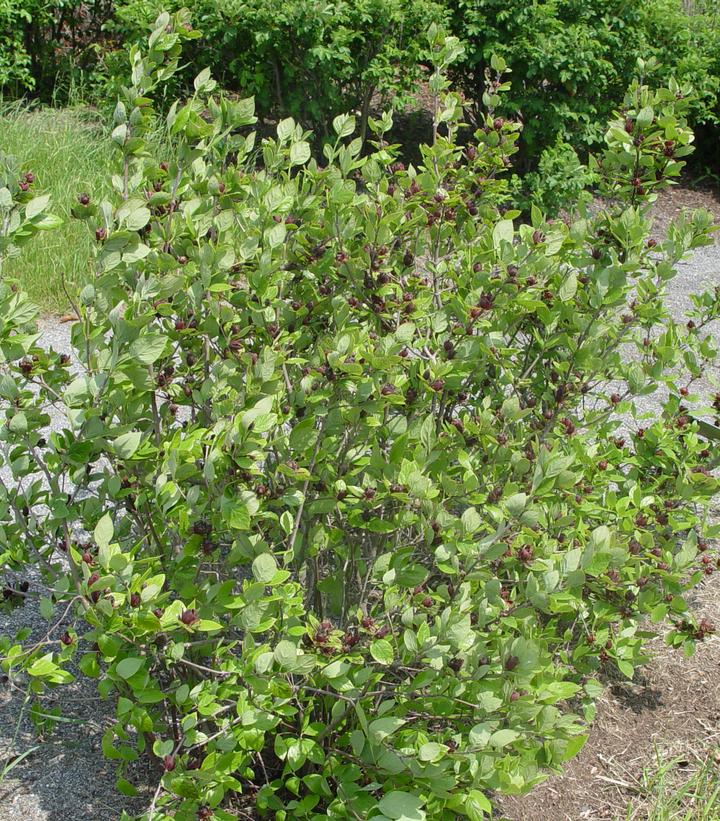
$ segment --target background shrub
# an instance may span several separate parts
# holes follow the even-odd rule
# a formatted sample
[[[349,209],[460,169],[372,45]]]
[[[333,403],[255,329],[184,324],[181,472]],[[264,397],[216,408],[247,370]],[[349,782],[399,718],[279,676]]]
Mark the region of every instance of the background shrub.
[[[113,112],[118,164],[109,197],[79,192],[73,214],[86,222],[96,249],[95,278],[80,293],[73,339],[77,362],[37,347],[27,300],[1,284],[2,454],[14,483],[0,478],[0,546],[5,576],[4,608],[23,596],[22,576],[29,564],[41,570],[40,607],[50,621],[47,636],[33,644],[22,635],[0,639],[3,672],[36,690],[72,681],[71,660],[115,701],[117,721],[104,735],[103,752],[119,764],[119,788],[132,793],[127,764],[151,750],[163,772],[145,818],[231,818],[231,802],[242,800],[278,818],[481,819],[490,812],[489,790],[526,790],[581,749],[601,670],[612,664],[628,677],[644,659],[641,619],[671,620],[670,642],[690,649],[709,629],[689,618],[683,593],[702,576],[706,508],[718,488],[706,449],[682,403],[717,352],[702,327],[720,313],[718,293],[697,296],[689,327],[671,321],[663,305],[663,287],[686,252],[709,241],[710,215],[700,211],[674,224],[664,242],[649,241],[647,210],[657,191],[679,174],[691,143],[683,89],[632,85],[606,133],[607,149],[590,166],[610,204],[575,221],[550,222],[534,207],[531,224],[516,224],[519,212],[499,207],[519,127],[496,114],[506,86],[501,61],[494,59],[482,125],[465,147],[457,143],[464,108],[444,76],[460,45],[431,31],[433,139],[417,168],[406,168],[385,139],[392,117],[369,121],[374,138],[365,157],[353,117],[338,115],[322,166],[312,159],[308,132],[289,118],[257,146],[252,101],[223,98],[207,70],[196,77],[192,97],[169,108],[167,140],[155,145],[146,139],[156,120],[152,100],[179,65],[182,43],[193,37],[185,13],[161,16],[145,50],[131,49],[132,81]],[[29,237],[48,202],[12,167],[0,190],[4,235]],[[617,413],[636,416],[635,396],[664,396],[652,421],[621,435]],[[50,404],[65,411],[66,429],[46,435]]]
[[[563,208],[575,206],[583,200],[591,198],[589,192],[594,178],[586,165],[581,161],[575,148],[568,143],[558,141],[555,145],[544,149],[539,160],[537,170],[527,172],[523,177],[515,176],[513,180],[515,185],[513,200],[526,211],[533,204],[537,204],[545,213],[556,214]]]
[[[314,132],[319,144],[332,133],[331,121],[339,112],[358,111],[361,137],[365,137],[367,116],[371,106],[423,106],[424,31],[431,22],[448,23],[465,46],[465,58],[456,65],[454,79],[480,114],[489,55],[502,55],[513,70],[511,92],[504,101],[502,115],[521,118],[524,128],[515,162],[518,175],[537,170],[542,155],[556,166],[561,157],[556,145],[571,146],[584,162],[589,149],[601,146],[605,123],[638,70],[645,80],[662,85],[672,77],[694,88],[688,117],[698,136],[697,164],[717,169],[720,68],[720,20],[715,4],[669,0],[647,3],[637,0],[548,0],[530,3],[519,0],[341,0],[337,3],[295,0],[280,4],[265,0],[201,0],[193,6],[193,20],[206,34],[204,45],[188,46],[187,63],[163,91],[168,100],[187,93],[196,73],[207,66],[226,90],[254,96],[260,121],[290,116]],[[6,39],[0,62],[0,85],[11,97],[29,93],[46,101],[65,102],[80,98],[102,104],[119,92],[127,47],[142,42],[157,13],[165,8],[172,12],[181,8],[179,0],[143,2],[139,0],[45,3],[34,0],[4,0],[0,8],[0,36]],[[419,139],[412,130],[402,135],[407,157],[414,158]],[[540,176],[523,186],[537,188]]]
[[[31,67],[32,59],[26,48],[24,31],[32,17],[30,4],[23,0],[1,0],[0,5],[0,84],[6,93],[20,91],[33,88],[35,83]]]
[[[348,111],[359,111],[361,136],[365,133],[367,117],[375,94],[386,104],[392,102],[400,105],[422,75],[420,63],[426,53],[424,36],[429,24],[444,18],[443,4],[430,0],[345,0],[333,3],[298,0],[280,4],[267,0],[240,2],[233,0],[204,0],[193,7],[193,19],[206,37],[193,52],[183,80],[189,85],[199,69],[209,67],[223,88],[255,96],[257,115],[274,118],[291,116],[323,137],[330,135],[333,116]],[[159,10],[174,4],[134,1],[118,4],[113,29],[121,42],[140,42]],[[176,11],[183,3],[175,3]]]
[[[490,54],[501,54],[513,70],[511,92],[504,101],[503,110],[512,116],[519,116],[523,124],[518,167],[521,172],[536,167],[544,151],[553,148],[558,141],[574,146],[584,160],[588,149],[601,144],[605,122],[638,71],[637,61],[659,58],[651,73],[641,69],[652,82],[666,82],[670,76],[693,85],[695,98],[689,116],[692,124],[718,125],[718,37],[720,33],[717,12],[699,7],[690,15],[681,0],[660,0],[654,4],[638,0],[544,0],[530,4],[521,0],[450,0],[454,30],[466,45],[465,58],[455,66],[454,80],[479,104]]]
[[[107,47],[102,27],[114,10],[112,0],[65,0],[53,3],[40,0],[1,0],[0,5],[0,84],[4,93],[17,97],[29,92],[46,100],[67,101],[77,84],[89,85],[86,75],[96,67],[98,55]]]

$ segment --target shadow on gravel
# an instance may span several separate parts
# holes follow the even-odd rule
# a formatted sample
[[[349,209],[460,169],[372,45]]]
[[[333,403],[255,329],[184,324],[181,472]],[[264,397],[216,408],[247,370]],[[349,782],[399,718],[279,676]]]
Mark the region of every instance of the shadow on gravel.
[[[34,725],[28,714],[29,705],[22,711],[25,695],[22,691],[5,691],[0,698],[0,771],[9,764],[9,770],[0,784],[0,821],[104,821],[118,818],[124,808],[131,813],[139,813],[147,804],[145,797],[149,790],[146,786],[137,798],[125,797],[116,790],[115,762],[105,759],[102,752],[102,730],[112,722],[112,704],[99,699],[94,693],[94,683],[81,681],[56,689],[51,697],[36,704],[36,710],[49,715],[59,708],[62,719],[46,729]],[[135,783],[149,783],[150,773],[146,765],[138,764],[127,777]],[[13,762],[27,752],[27,756],[13,767]]]
[[[147,806],[149,789],[146,785],[138,798],[122,796],[116,789],[116,762],[104,758],[102,750],[103,731],[114,721],[114,705],[112,700],[103,701],[98,695],[95,682],[80,674],[74,683],[57,687],[29,699],[27,678],[0,682],[0,776],[6,771],[0,783],[0,821],[106,821],[119,818],[123,809],[136,814]],[[23,628],[31,630],[30,642],[41,639],[47,634],[48,622],[39,614],[38,599],[32,596],[26,603],[0,615],[0,634],[13,637]],[[135,764],[127,778],[137,785],[153,783],[147,762]],[[37,580],[30,580],[32,592]]]

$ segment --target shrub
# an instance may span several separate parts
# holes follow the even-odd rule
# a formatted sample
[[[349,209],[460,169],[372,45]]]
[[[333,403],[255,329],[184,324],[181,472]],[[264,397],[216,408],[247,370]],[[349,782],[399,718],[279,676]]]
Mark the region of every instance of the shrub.
[[[651,30],[655,35],[651,41],[654,56],[663,66],[658,76],[670,73],[682,83],[692,85],[693,92],[688,117],[696,132],[697,153],[693,160],[694,165],[708,166],[716,172],[720,169],[720,153],[718,149],[718,142],[720,119],[720,17],[712,4],[700,2],[689,5],[690,15],[679,14],[675,3],[667,1],[663,3],[646,5]]]
[[[653,82],[667,82],[673,75],[681,84],[692,83],[695,100],[689,114],[692,124],[718,123],[718,21],[709,11],[689,15],[679,0],[660,0],[654,4],[637,0],[557,0],[529,3],[519,0],[450,0],[454,30],[466,44],[466,57],[456,65],[454,77],[472,99],[479,102],[491,53],[502,55],[513,70],[512,92],[505,98],[504,111],[523,120],[519,170],[535,169],[545,150],[552,150],[557,141],[572,145],[584,159],[589,148],[601,145],[606,121],[637,72],[638,58],[653,66]]]
[[[571,207],[581,202],[583,198],[592,199],[588,190],[594,180],[586,165],[581,162],[576,151],[572,145],[558,141],[554,146],[545,149],[541,154],[536,171],[527,172],[523,178],[514,177],[515,191],[515,202],[526,211],[531,204],[535,204],[548,214],[557,214],[562,208]]]
[[[188,86],[199,69],[208,66],[224,88],[255,96],[257,114],[262,117],[292,116],[305,126],[315,128],[323,138],[332,134],[331,121],[336,114],[353,110],[360,112],[360,129],[363,136],[374,95],[401,105],[421,75],[420,63],[425,53],[424,34],[429,24],[444,17],[443,5],[433,0],[347,0],[333,3],[297,0],[281,4],[267,0],[203,2],[193,6],[193,17],[206,36],[193,52],[184,78]],[[140,42],[158,11],[168,7],[168,3],[148,3],[143,0],[127,0],[116,9],[116,32],[123,42]],[[176,11],[183,3],[173,2]]]
[[[0,5],[0,86],[4,88],[32,88],[34,81],[31,71],[31,58],[27,51],[23,36],[23,29],[31,17],[30,12],[26,9],[27,4],[22,0],[1,0]]]
[[[23,171],[15,158],[6,155],[0,151],[0,276],[4,273],[2,266],[4,261],[18,256],[23,245],[40,231],[56,229],[62,222],[47,210],[50,198],[46,195],[34,196],[32,188],[35,182],[35,174],[31,171]]]
[[[127,765],[150,751],[163,772],[146,818],[229,819],[241,801],[274,818],[479,819],[490,811],[489,791],[524,791],[579,750],[602,670],[615,665],[628,677],[644,659],[641,617],[672,621],[671,642],[689,647],[710,628],[692,623],[682,594],[713,566],[697,560],[709,533],[702,511],[718,488],[695,424],[680,403],[716,350],[701,328],[720,311],[716,293],[698,297],[691,329],[672,322],[662,304],[664,286],[687,251],[708,241],[710,215],[699,212],[677,223],[663,242],[649,242],[648,202],[679,171],[692,139],[676,90],[633,86],[593,169],[614,204],[569,223],[548,221],[534,208],[532,225],[515,225],[518,213],[501,204],[519,129],[494,111],[506,86],[497,60],[482,126],[465,148],[456,141],[464,109],[443,75],[460,46],[432,31],[434,139],[418,167],[405,168],[384,138],[393,118],[372,119],[373,149],[363,158],[353,117],[338,115],[322,166],[311,158],[308,133],[289,118],[256,147],[251,102],[218,96],[208,71],[198,76],[192,98],[171,108],[167,121],[172,152],[155,157],[144,136],[154,121],[152,100],[178,66],[187,16],[160,16],[145,52],[132,48],[132,82],[116,107],[114,137],[121,158],[109,201],[79,191],[75,212],[97,240],[97,275],[81,294],[73,335],[77,364],[38,348],[23,316],[5,304],[1,331],[4,460],[15,481],[0,487],[6,607],[23,595],[22,574],[30,564],[40,569],[39,604],[50,623],[45,639],[2,638],[2,669],[15,680],[26,673],[33,691],[72,680],[71,661],[116,703],[117,720],[103,738],[105,755],[118,762],[121,790],[132,792]],[[620,436],[618,413],[635,414],[634,397],[670,391],[651,421]],[[49,402],[66,409],[66,429],[47,435]]]
[[[37,0],[0,0],[0,87],[4,93],[17,97],[30,93],[46,99],[61,100],[66,98],[68,88],[83,70],[92,69],[103,46],[102,28],[112,11],[111,0],[63,0],[54,4]]]
[[[691,84],[693,88],[693,96],[688,115],[693,123],[717,125],[720,112],[718,105],[718,92],[720,88],[720,17],[710,7],[700,8],[701,4],[688,14],[683,14],[674,0],[665,0],[659,3],[646,5],[648,28],[655,36],[649,39],[653,55],[660,65],[659,77],[670,72],[680,81]]]

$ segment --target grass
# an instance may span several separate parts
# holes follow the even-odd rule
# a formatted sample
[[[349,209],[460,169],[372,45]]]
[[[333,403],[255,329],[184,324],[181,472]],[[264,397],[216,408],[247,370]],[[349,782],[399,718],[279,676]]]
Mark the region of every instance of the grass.
[[[642,798],[627,809],[626,821],[713,821],[720,819],[720,751],[714,750],[701,756],[689,755],[665,760],[658,754],[656,767],[644,771],[639,788]]]
[[[48,312],[64,312],[70,307],[63,291],[62,278],[63,273],[69,291],[76,292],[88,278],[91,268],[91,248],[94,241],[90,236],[86,225],[71,218],[70,211],[80,192],[87,192],[95,199],[100,199],[106,191],[110,177],[110,164],[115,154],[106,131],[96,114],[84,108],[30,110],[18,105],[0,106],[0,149],[18,158],[24,170],[32,170],[36,178],[35,193],[51,193],[54,212],[63,217],[64,223],[59,229],[39,235],[26,247],[18,258],[7,263],[6,270],[9,276],[17,278],[33,300]]]

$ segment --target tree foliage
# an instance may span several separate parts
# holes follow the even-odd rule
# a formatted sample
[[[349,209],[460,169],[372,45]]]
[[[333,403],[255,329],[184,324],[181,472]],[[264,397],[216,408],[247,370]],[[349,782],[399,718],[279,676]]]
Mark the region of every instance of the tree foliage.
[[[588,149],[601,144],[606,121],[639,71],[657,84],[674,77],[680,82],[693,84],[695,99],[689,116],[694,124],[718,122],[718,95],[717,47],[720,30],[717,19],[707,11],[689,16],[679,0],[646,3],[641,0],[546,0],[530,3],[519,0],[450,0],[454,29],[466,44],[465,59],[456,64],[454,77],[471,99],[479,102],[491,53],[502,55],[513,69],[512,89],[504,101],[506,111],[522,118],[521,169],[536,168],[545,151],[552,151],[557,141],[570,144],[584,156]]]

